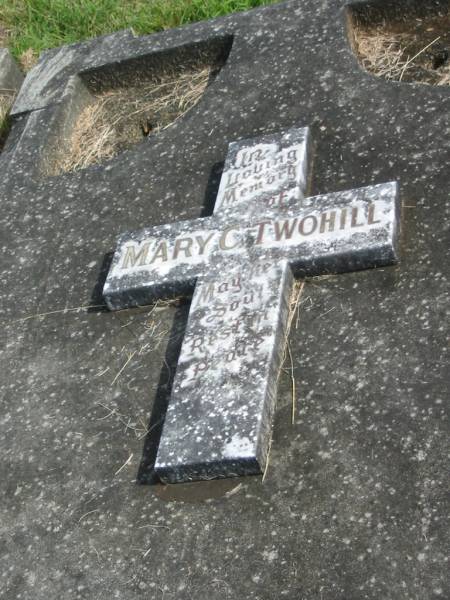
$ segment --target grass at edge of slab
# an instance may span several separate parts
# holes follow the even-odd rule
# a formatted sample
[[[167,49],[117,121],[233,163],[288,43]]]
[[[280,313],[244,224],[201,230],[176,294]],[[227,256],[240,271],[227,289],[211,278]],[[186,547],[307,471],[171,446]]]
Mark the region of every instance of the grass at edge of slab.
[[[9,119],[9,111],[14,99],[13,95],[7,95],[0,93],[0,151],[2,149],[8,133],[10,124]]]
[[[230,13],[273,4],[276,0],[104,0],[0,0],[0,25],[8,32],[7,43],[13,54],[18,58],[30,50],[36,55],[40,54],[43,50],[128,28],[132,28],[138,35],[147,34],[194,22],[225,15]]]

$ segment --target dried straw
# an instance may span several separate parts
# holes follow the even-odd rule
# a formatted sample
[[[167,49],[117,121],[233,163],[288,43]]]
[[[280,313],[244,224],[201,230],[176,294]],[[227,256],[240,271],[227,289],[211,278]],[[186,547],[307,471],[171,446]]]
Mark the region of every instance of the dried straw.
[[[14,100],[14,92],[9,90],[0,90],[0,150],[2,147],[7,133],[8,127],[8,114]]]
[[[101,163],[148,136],[167,128],[179,119],[198,103],[208,84],[211,74],[211,68],[203,66],[176,74],[166,74],[155,81],[148,81],[141,85],[111,90],[98,95],[95,102],[84,109],[80,115],[71,137],[69,153],[50,168],[53,175],[63,172],[77,171],[93,164]]]
[[[420,46],[420,40],[416,34],[391,32],[380,28],[365,28],[357,27],[354,31],[354,37],[355,49],[360,58],[362,65],[368,72],[391,81],[403,81],[406,75],[409,81],[418,81],[422,83],[436,85],[448,85],[450,81],[450,66],[446,64],[438,69],[434,69],[428,55],[427,51],[431,51],[436,44],[441,38],[440,36]]]

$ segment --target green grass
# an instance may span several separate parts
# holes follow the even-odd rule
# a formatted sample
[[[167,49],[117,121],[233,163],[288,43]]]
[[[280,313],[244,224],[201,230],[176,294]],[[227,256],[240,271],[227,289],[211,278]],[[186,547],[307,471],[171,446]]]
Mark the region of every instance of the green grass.
[[[152,33],[196,21],[204,20],[234,12],[271,4],[278,0],[93,0],[0,0],[0,25],[9,32],[8,45],[15,56],[19,56],[29,49],[38,54],[46,49],[130,27],[138,34]]]

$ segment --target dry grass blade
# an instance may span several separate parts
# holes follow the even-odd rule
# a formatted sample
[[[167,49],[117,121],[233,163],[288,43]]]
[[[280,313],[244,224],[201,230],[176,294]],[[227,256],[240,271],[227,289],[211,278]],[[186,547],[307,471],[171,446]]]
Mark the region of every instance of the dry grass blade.
[[[131,353],[130,352],[126,361],[114,378],[111,384],[112,385],[114,385],[117,381],[123,372],[134,357],[137,351],[136,350]]]
[[[358,29],[355,33],[355,40],[357,51],[366,70],[380,77],[383,77],[389,80],[398,80],[407,62],[408,39],[404,36],[399,34],[388,34],[378,30],[368,32]]]
[[[440,38],[440,36],[438,36],[438,37],[428,44],[418,52],[411,58],[410,57],[404,65],[401,73],[399,79],[399,81],[401,81],[406,70],[409,65],[411,64],[429,48],[437,42]]]
[[[86,311],[91,309],[102,308],[105,306],[103,305],[86,305],[82,306],[60,309],[54,310],[41,313],[32,314],[21,318],[10,321],[10,324],[25,322],[32,319],[40,319],[48,316],[59,315],[57,314],[63,315],[74,312]]]
[[[295,424],[296,402],[296,382],[294,374],[294,367],[292,354],[289,342],[287,344],[288,353],[290,361],[291,389],[292,387],[292,403],[291,424],[293,425]]]
[[[116,476],[124,469],[129,465],[132,459],[134,454],[132,452],[129,457],[123,465],[116,471],[114,475]]]
[[[305,281],[295,282],[294,288],[291,295],[287,327],[286,328],[284,353],[278,377],[282,371],[282,367],[288,355],[290,360],[290,366],[289,371],[291,379],[292,407],[291,416],[292,424],[295,424],[296,398],[296,383],[294,373],[293,359],[289,343],[289,334],[292,328],[293,323],[300,307],[300,302],[305,286]],[[272,443],[272,439],[270,439],[268,449],[266,463],[262,479],[263,483],[267,476],[269,465]],[[297,324],[298,322],[298,315],[297,317]]]
[[[300,300],[304,290],[305,285],[305,281],[302,281],[295,284],[291,298],[288,322],[286,336],[286,343],[283,363],[286,358],[286,354],[288,354],[290,361],[291,392],[292,394],[292,405],[291,420],[292,424],[295,424],[296,398],[296,383],[294,373],[294,368],[292,355],[289,343],[288,337],[292,328],[292,325],[296,314],[298,315],[300,304]]]
[[[272,443],[272,437],[269,442],[269,445],[267,454],[266,463],[262,478],[262,483],[264,483],[266,479],[269,467],[270,458]]]

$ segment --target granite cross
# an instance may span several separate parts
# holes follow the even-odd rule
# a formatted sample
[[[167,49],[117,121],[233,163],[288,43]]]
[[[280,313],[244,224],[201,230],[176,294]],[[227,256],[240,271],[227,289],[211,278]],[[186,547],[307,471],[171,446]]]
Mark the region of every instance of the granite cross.
[[[275,403],[277,382],[285,347],[290,297],[295,276],[299,277],[369,268],[396,262],[399,214],[397,183],[389,183],[314,197],[306,197],[311,148],[309,128],[302,128],[230,144],[213,216],[150,228],[121,236],[104,288],[104,296],[109,308],[113,310],[148,304],[158,298],[193,293],[191,308],[155,466],[161,480],[171,483],[260,473],[266,465]]]

